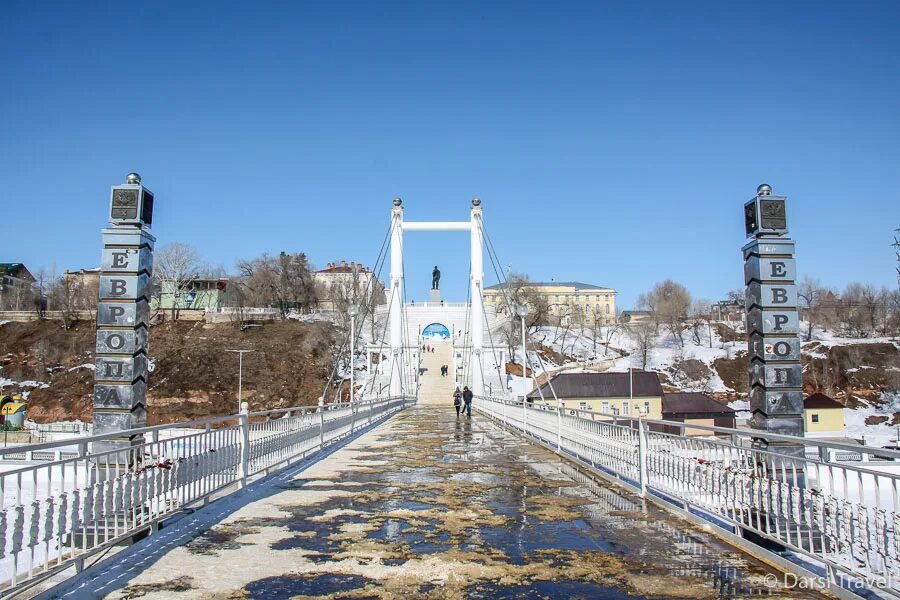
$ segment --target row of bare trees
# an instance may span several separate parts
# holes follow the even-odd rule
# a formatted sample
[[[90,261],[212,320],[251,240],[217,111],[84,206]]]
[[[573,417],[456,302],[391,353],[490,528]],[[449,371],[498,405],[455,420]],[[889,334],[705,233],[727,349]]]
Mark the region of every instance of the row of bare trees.
[[[305,254],[282,252],[276,255],[263,254],[253,259],[237,261],[238,277],[230,277],[226,285],[231,286],[228,301],[239,312],[242,307],[269,307],[278,309],[284,318],[292,310],[307,312],[316,306],[318,299],[317,289],[313,280],[312,269]],[[58,274],[52,269],[41,268],[35,272],[33,284],[14,287],[8,286],[0,296],[0,310],[34,310],[41,319],[47,311],[61,312],[65,327],[69,327],[83,311],[96,311],[98,296],[98,273],[92,271]],[[226,279],[226,272],[222,267],[204,263],[196,249],[188,243],[174,242],[158,248],[154,257],[154,267],[150,293],[156,305],[164,307],[174,321],[178,319],[180,310],[184,308],[192,291],[196,291],[198,280]]]
[[[811,341],[815,328],[847,337],[866,338],[876,336],[892,336],[900,333],[900,291],[852,281],[841,291],[825,286],[817,279],[806,276],[798,285],[799,310],[804,326],[803,334],[806,341]],[[656,334],[664,324],[680,346],[684,346],[685,334],[697,345],[707,344],[712,347],[713,323],[723,317],[707,299],[693,299],[684,285],[668,280],[655,284],[652,290],[639,296],[638,307],[647,310]],[[743,290],[734,290],[728,294],[729,299],[739,299],[743,305]]]
[[[237,281],[236,304],[243,306],[278,308],[282,317],[286,317],[292,311],[307,312],[317,304],[317,296],[310,265],[305,253],[288,254],[284,251],[275,256],[264,253],[259,257],[249,260],[240,260],[237,264],[240,276]]]
[[[810,341],[815,327],[849,337],[864,338],[879,336],[893,336],[900,333],[900,291],[858,282],[851,282],[841,291],[821,284],[820,280],[808,276],[798,284],[798,294],[802,321],[806,321],[805,340]]]
[[[280,252],[277,256],[266,253],[251,259],[242,259],[237,262],[238,277],[228,277],[229,291],[227,305],[235,311],[237,323],[244,323],[244,314],[248,308],[277,308],[284,319],[291,311],[308,312],[317,302],[316,288],[313,281],[312,269],[305,254]],[[207,265],[202,262],[196,249],[187,243],[175,242],[162,247],[156,252],[154,270],[154,293],[160,304],[169,307],[172,320],[177,319],[185,298],[200,280],[226,277],[224,268]]]

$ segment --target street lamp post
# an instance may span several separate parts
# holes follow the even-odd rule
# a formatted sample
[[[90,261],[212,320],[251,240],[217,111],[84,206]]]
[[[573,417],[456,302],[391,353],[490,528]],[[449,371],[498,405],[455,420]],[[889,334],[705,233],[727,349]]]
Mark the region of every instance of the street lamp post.
[[[527,356],[525,330],[525,318],[528,313],[528,307],[526,303],[519,303],[516,308],[516,313],[520,320],[521,326],[521,340],[523,355],[523,379],[527,379]],[[525,389],[523,384],[523,395],[522,399],[523,413],[522,412],[523,420],[522,426],[524,434],[526,431],[527,415],[526,398]]]
[[[349,362],[350,372],[350,403],[353,404],[354,400],[355,372],[354,365],[355,349],[356,327],[356,318],[359,312],[359,306],[355,303],[349,305],[348,309],[348,313],[350,317],[350,326],[351,330],[350,335],[350,358]]]
[[[254,350],[235,349],[227,349],[224,351],[235,353],[239,355],[239,369],[238,392],[238,412],[242,411],[241,410],[242,396],[242,363],[243,355],[246,353],[254,352]]]

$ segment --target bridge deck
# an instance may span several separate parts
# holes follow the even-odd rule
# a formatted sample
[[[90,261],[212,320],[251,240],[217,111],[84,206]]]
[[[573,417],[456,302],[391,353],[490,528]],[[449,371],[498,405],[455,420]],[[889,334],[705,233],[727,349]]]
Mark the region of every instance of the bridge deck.
[[[111,558],[97,573],[88,572],[60,597],[268,599],[315,596],[335,598],[467,598],[670,597],[693,598],[740,597],[769,592],[765,582],[781,576],[716,539],[618,489],[592,479],[567,462],[476,417],[456,419],[453,409],[410,408],[311,466],[291,468],[233,498],[218,501]],[[811,597],[811,593],[782,591],[777,597]]]

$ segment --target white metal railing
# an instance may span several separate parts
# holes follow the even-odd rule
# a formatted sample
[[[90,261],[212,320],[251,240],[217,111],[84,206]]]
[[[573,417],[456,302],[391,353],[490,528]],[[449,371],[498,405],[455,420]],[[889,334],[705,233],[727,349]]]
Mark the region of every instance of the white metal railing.
[[[583,410],[541,408],[508,399],[481,397],[472,405],[476,410],[568,456],[574,457],[650,499],[682,510],[737,536],[751,533],[797,554],[815,572],[820,570],[823,583],[833,590],[860,592],[891,598],[900,597],[900,452],[870,447],[678,422],[614,416]],[[862,455],[864,460],[850,463],[836,461],[834,457],[849,454]],[[798,451],[789,455],[777,447],[793,444]]]
[[[27,451],[38,460],[53,457],[46,462],[30,464],[0,473],[0,596],[15,594],[33,583],[74,564],[80,572],[86,558],[149,529],[179,511],[245,486],[251,477],[321,450],[331,443],[399,411],[414,402],[414,398],[394,397],[359,402],[310,406],[272,410],[136,429],[130,431],[30,445]],[[110,439],[135,436],[143,442],[125,449],[105,449]],[[19,448],[0,449],[0,459],[24,452]]]

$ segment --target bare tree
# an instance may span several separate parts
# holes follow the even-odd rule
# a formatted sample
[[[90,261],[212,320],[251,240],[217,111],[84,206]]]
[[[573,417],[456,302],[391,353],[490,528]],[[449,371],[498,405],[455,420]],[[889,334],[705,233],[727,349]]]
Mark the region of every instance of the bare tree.
[[[636,349],[641,361],[641,369],[646,371],[649,359],[649,353],[653,346],[656,334],[655,327],[652,323],[648,322],[639,321],[627,325],[629,331],[636,343]]]
[[[349,329],[351,323],[350,312],[351,305],[356,305],[360,316],[367,317],[370,311],[374,311],[373,299],[366,287],[365,280],[361,275],[360,269],[356,265],[347,276],[333,282],[327,289],[317,286],[316,293],[318,299],[328,298],[337,317],[337,323],[345,330]],[[364,325],[363,318],[356,321],[356,336],[361,330]]]
[[[32,304],[38,319],[43,319],[47,308],[48,292],[56,278],[55,274],[49,269],[41,266],[34,274],[35,281],[32,287]]]
[[[76,320],[75,316],[78,309],[77,302],[77,289],[73,279],[64,275],[55,279],[50,285],[48,297],[48,304],[52,309],[60,312],[62,319],[64,329],[69,330]]]
[[[278,308],[285,319],[292,309],[307,313],[318,301],[310,267],[306,255],[302,253],[289,254],[282,252],[277,256],[272,256],[265,253],[256,259],[239,261],[238,266],[249,298],[258,306],[270,306]]]
[[[682,285],[671,280],[666,280],[656,284],[650,292],[641,295],[638,300],[638,304],[651,312],[653,321],[657,331],[661,323],[668,326],[673,337],[680,345],[684,346],[683,332],[685,328],[685,320],[691,305],[691,296],[687,289]]]
[[[811,341],[814,328],[820,322],[823,301],[827,292],[818,279],[807,275],[803,279],[798,286],[798,297],[801,303],[800,308],[805,315],[809,326],[804,340]]]
[[[699,299],[692,302],[689,310],[688,319],[688,327],[690,328],[692,339],[695,345],[702,345],[703,341],[703,335],[705,332],[707,339],[709,348],[712,348],[712,330],[711,326],[712,316],[712,306],[709,300],[703,299]]]
[[[610,345],[615,335],[623,326],[620,315],[616,313],[611,321],[604,326],[600,328],[601,334],[603,336],[604,356],[608,355]]]
[[[179,313],[180,303],[194,281],[200,276],[201,267],[198,251],[192,246],[182,242],[173,242],[162,247],[156,251],[154,261],[154,283],[161,306],[166,296],[171,297],[171,320],[177,320]]]
[[[532,330],[539,326],[549,324],[550,316],[550,305],[546,298],[531,286],[528,275],[520,273],[511,273],[507,279],[507,288],[502,296],[497,309],[498,313],[512,316],[516,315],[516,306],[525,303],[528,307],[528,314],[526,318],[526,328]]]

